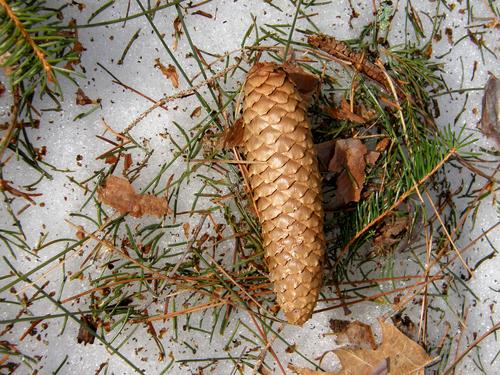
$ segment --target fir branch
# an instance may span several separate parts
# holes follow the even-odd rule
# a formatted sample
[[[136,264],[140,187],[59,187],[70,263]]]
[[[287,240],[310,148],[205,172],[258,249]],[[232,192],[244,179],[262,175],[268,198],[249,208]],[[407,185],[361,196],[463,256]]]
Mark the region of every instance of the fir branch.
[[[47,10],[44,6],[44,0],[36,0],[32,2],[0,0],[0,67],[4,68],[10,79],[12,87],[33,81],[22,90],[23,97],[29,95],[38,87],[44,92],[47,88],[47,83],[52,83],[57,85],[56,72],[67,75],[70,70],[57,66],[60,62],[77,61],[78,57],[71,48],[75,40],[71,32],[61,32],[58,27],[60,21],[55,19],[56,12]]]
[[[7,16],[17,29],[20,33],[22,37],[25,41],[31,48],[41,64],[47,76],[48,82],[55,82],[55,79],[52,67],[47,60],[45,54],[39,46],[35,42],[31,37],[29,33],[23,24],[20,20],[16,15],[14,11],[9,5],[6,0],[0,0],[0,4],[4,9]]]

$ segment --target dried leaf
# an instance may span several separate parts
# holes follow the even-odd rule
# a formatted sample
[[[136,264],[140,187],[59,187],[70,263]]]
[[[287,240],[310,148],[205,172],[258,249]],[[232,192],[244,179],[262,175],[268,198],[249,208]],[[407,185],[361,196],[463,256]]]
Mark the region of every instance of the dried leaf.
[[[336,342],[340,345],[354,349],[376,349],[376,345],[371,326],[358,321],[349,321],[332,319],[330,322],[330,326],[332,330],[336,335]]]
[[[390,143],[390,139],[388,138],[384,138],[378,142],[377,143],[375,149],[375,151],[380,153],[384,151],[388,146]]]
[[[380,155],[380,153],[375,151],[369,151],[365,156],[365,160],[368,165],[374,165],[378,159]]]
[[[78,88],[77,92],[76,93],[76,104],[82,106],[92,104],[95,102],[87,96],[81,88]]]
[[[0,97],[4,94],[6,90],[5,86],[1,81],[0,83]]]
[[[486,85],[482,102],[482,113],[480,127],[481,132],[487,136],[494,138],[497,143],[497,146],[500,147],[500,81],[492,73]]]
[[[337,178],[337,198],[339,202],[345,204],[354,201],[359,201],[365,178],[365,171],[366,163],[364,158],[367,153],[367,148],[361,141],[357,139],[350,138],[346,139],[337,140],[335,144],[335,152],[333,157],[329,164],[329,171],[341,173]]]
[[[133,162],[132,159],[132,155],[130,154],[125,154],[124,163],[124,171],[126,171],[131,167]]]
[[[201,112],[201,106],[197,106],[199,107],[196,107],[190,115],[191,118],[198,118],[200,116]]]
[[[352,112],[349,105],[345,99],[346,98],[341,99],[340,107],[334,108],[327,108],[326,113],[333,118],[339,120],[347,120],[356,123],[361,124],[366,122],[365,118]]]
[[[391,319],[396,328],[406,335],[409,339],[416,340],[418,336],[417,327],[410,318],[406,315],[402,316],[399,312],[398,314],[392,317]]]
[[[225,129],[221,135],[220,140],[221,148],[230,149],[242,145],[243,141],[244,129],[244,125],[243,121],[240,117],[231,127]]]
[[[334,155],[335,143],[334,141],[326,141],[315,145],[316,150],[319,163],[320,171],[323,172],[328,171],[328,168],[330,161]]]
[[[286,72],[287,72],[288,76],[295,85],[297,89],[304,99],[309,100],[314,93],[318,90],[320,83],[319,79],[311,73],[296,65],[287,63],[283,67]]]
[[[104,186],[98,189],[98,197],[101,202],[114,208],[122,214],[128,213],[135,217],[140,217],[146,215],[153,215],[159,217],[169,214],[171,210],[168,206],[166,199],[150,195],[138,195],[128,180],[114,176],[109,176],[106,180]]]
[[[170,80],[174,88],[178,88],[179,86],[179,79],[176,68],[173,65],[169,64],[167,68],[161,63],[159,58],[156,58],[154,67],[159,69],[163,74],[166,78]]]
[[[392,217],[385,221],[377,236],[373,239],[372,243],[373,249],[377,254],[382,255],[386,255],[392,248],[396,244],[400,242],[402,236],[408,227],[409,225],[409,220],[408,216],[401,216],[396,218]]]
[[[432,362],[432,358],[428,355],[422,347],[407,337],[392,324],[380,321],[383,341],[376,350],[368,349],[338,349],[334,351],[339,358],[342,365],[342,370],[338,372],[328,372],[314,371],[304,368],[289,366],[296,374],[303,375],[377,375],[386,374],[401,375],[405,374],[420,375],[424,375],[426,366]]]
[[[81,324],[78,333],[77,337],[77,341],[79,344],[82,343],[85,345],[94,343],[97,325],[94,319],[91,315],[83,315],[81,319]]]

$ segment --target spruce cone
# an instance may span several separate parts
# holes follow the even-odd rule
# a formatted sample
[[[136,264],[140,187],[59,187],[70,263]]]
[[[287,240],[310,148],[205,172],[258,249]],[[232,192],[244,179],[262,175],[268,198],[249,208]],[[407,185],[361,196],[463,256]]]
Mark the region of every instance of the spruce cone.
[[[258,63],[249,72],[244,88],[245,97],[243,106],[244,134],[243,142],[247,161],[257,163],[250,163],[248,168],[250,184],[262,227],[262,234],[265,253],[278,303],[284,311],[287,321],[292,324],[301,325],[311,317],[322,284],[322,268],[325,244],[323,229],[323,214],[321,194],[321,182],[316,153],[306,114],[306,103],[282,66],[272,63]]]

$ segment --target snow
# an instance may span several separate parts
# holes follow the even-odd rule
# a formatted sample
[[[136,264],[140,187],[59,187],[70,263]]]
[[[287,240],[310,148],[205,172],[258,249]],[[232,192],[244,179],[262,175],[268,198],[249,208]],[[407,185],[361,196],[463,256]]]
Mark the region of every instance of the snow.
[[[87,178],[104,167],[103,161],[95,159],[111,146],[95,138],[105,132],[104,122],[116,131],[122,130],[153,103],[114,83],[102,67],[108,69],[122,82],[155,100],[175,92],[170,84],[154,66],[156,57],[165,65],[173,63],[146,19],[140,16],[125,23],[79,30],[79,39],[87,50],[83,53],[82,64],[86,69],[85,78],[78,78],[82,89],[92,99],[102,98],[101,108],[80,120],[73,119],[87,109],[74,103],[76,87],[66,79],[62,83],[64,98],[61,111],[44,111],[40,128],[29,133],[34,146],[48,146],[45,162],[69,173],[47,169],[52,178],[43,180],[36,190],[44,195],[20,216],[29,246],[35,247],[42,236],[47,236],[45,242],[58,238],[74,238],[75,230],[64,222],[86,223],[70,214],[79,211],[86,198],[82,190],[68,179],[68,175],[79,181]],[[212,19],[199,15],[190,14],[184,18],[194,43],[205,51],[218,54],[239,49],[242,38],[256,16],[259,25],[291,23],[296,7],[289,1],[238,1],[223,0],[209,2],[197,8],[213,15]],[[60,373],[86,374],[95,372],[101,363],[109,362],[109,373],[126,374],[134,372],[123,360],[109,353],[102,344],[82,345],[76,342],[78,327],[71,319],[66,325],[63,319],[50,319],[39,340],[28,335],[17,347],[24,354],[41,357],[39,363],[30,365],[41,373],[52,373],[66,359]],[[184,141],[174,122],[186,129],[193,129],[207,114],[204,108],[199,118],[190,118],[193,109],[199,105],[195,95],[167,103],[169,110],[156,109],[132,130],[132,136],[154,152],[149,163],[133,186],[143,189],[165,162],[171,160],[175,149],[167,134],[181,145]],[[500,284],[498,272],[500,259],[496,257],[484,262],[472,278],[464,283],[479,297],[477,303],[464,294],[469,311],[460,351],[499,320],[500,312],[496,306]],[[177,342],[173,341],[171,323],[156,325],[157,332],[164,325],[168,330],[161,343],[176,361],[170,371],[174,373],[194,373],[209,362],[178,363],[179,359],[221,357],[229,355],[223,349],[233,332],[257,340],[241,323],[238,327],[234,321],[223,336],[215,335],[211,343],[204,333],[191,329],[179,331],[181,336]],[[450,89],[479,88],[485,84],[489,73],[500,74],[496,58],[486,51],[483,58],[479,49],[466,37],[461,43],[443,58],[443,75]],[[329,333],[329,320],[345,318],[341,309],[315,315],[303,328],[284,327],[281,335],[308,358],[315,359],[336,346],[333,337],[324,334]],[[353,5],[359,14],[349,27],[350,2],[343,0],[313,8],[318,14],[313,19],[319,29],[340,39],[353,38],[372,16],[371,1]],[[455,129],[465,124],[468,131],[478,138],[475,147],[493,148],[493,143],[475,130],[480,114],[482,90],[469,91],[466,109],[454,125],[455,118],[463,106],[464,94],[437,97],[441,108],[440,125],[452,124]],[[158,350],[144,328],[138,325],[133,340],[120,347],[120,352],[148,374],[160,373],[171,362],[168,356],[162,363],[156,360]],[[43,277],[49,266],[31,276],[41,286],[46,279],[51,281],[49,289],[64,298],[89,289],[86,280],[67,281],[61,286],[64,271],[76,272],[83,258],[74,252],[67,252],[64,268],[59,266]],[[40,250],[37,257],[21,252],[14,261],[2,244],[2,252],[20,272],[27,272],[65,249],[62,243]],[[488,196],[479,212],[476,227],[466,233],[457,246],[464,246],[498,221],[498,212]],[[452,11],[439,10],[446,13],[441,28],[451,27],[455,41],[466,33],[467,15],[465,2],[458,2]],[[12,160],[2,172],[16,186],[24,186],[36,181],[40,176],[20,160]],[[390,305],[367,303],[354,306],[348,319],[358,319],[374,324],[378,317],[390,311]],[[498,342],[491,336],[477,349],[487,373],[500,373],[500,362],[493,360],[498,351]],[[154,20],[169,48],[173,43],[173,22],[177,14],[173,7],[156,12]],[[190,48],[186,35],[181,35],[175,55],[190,77],[200,72],[195,60],[187,55]],[[87,1],[83,12],[73,5],[64,10],[66,20],[75,17],[81,25],[104,1]],[[183,188],[178,211],[190,210],[193,197],[202,185],[201,179],[192,178]],[[276,339],[273,347],[283,364],[291,362],[300,366],[310,366],[303,357],[285,351],[288,345]],[[126,13],[128,1],[119,1],[94,18],[93,22],[123,17]],[[493,250],[483,238],[467,252],[467,261],[473,265]],[[403,2],[399,2],[399,9],[390,38],[396,42],[404,37]],[[179,157],[162,177],[159,187],[165,186],[169,175],[179,176],[186,169],[186,162]],[[430,26],[424,13],[435,14],[436,1],[420,1],[412,5],[419,10],[426,29]],[[130,49],[123,65],[116,65],[125,46],[138,28],[141,34]],[[441,41],[433,43],[433,55],[438,56],[448,52],[450,46],[444,33]],[[458,373],[473,374],[479,371],[469,356],[461,362]],[[454,308],[460,317],[461,296],[449,299],[448,306],[437,306],[449,315]],[[21,324],[2,338],[16,343],[30,322]],[[20,307],[3,303],[0,319],[13,319]],[[62,312],[46,301],[37,303],[37,313],[53,314]],[[4,95],[0,102],[0,123],[8,120],[9,95]],[[231,345],[230,354],[235,358],[255,344],[243,341],[240,345]],[[484,34],[485,42],[498,52],[498,32],[491,31]],[[182,227],[173,228],[165,244],[183,241]],[[13,227],[5,205],[0,210],[0,228]],[[233,372],[234,362],[221,361],[214,373],[227,374]],[[485,2],[474,2],[474,13],[486,18],[490,13]],[[321,363],[325,370],[338,369],[335,358],[330,352]],[[211,314],[204,314],[189,323],[195,328],[203,316],[203,327],[210,327]],[[54,107],[48,98],[34,102],[38,109]],[[497,249],[500,244],[500,237],[496,229],[488,238]],[[244,79],[244,73],[240,71],[230,78],[234,87]],[[253,324],[246,313],[240,312],[237,317],[250,328]],[[397,259],[397,267],[412,267],[405,255]],[[21,209],[26,203],[18,198],[13,203],[14,212]],[[278,369],[269,352],[265,359],[277,374]],[[84,309],[86,304],[68,303],[68,310]],[[117,348],[131,330],[127,330],[112,344]],[[297,29],[311,28],[305,20],[298,18]],[[126,220],[132,228],[145,220],[131,218]],[[130,4],[130,15],[141,10],[133,0]],[[3,261],[0,265],[0,274],[8,274],[9,268]],[[0,297],[15,301],[13,294],[6,290]],[[437,343],[444,331],[437,330],[432,340]],[[197,225],[199,217],[189,219],[192,228]],[[471,80],[472,65],[477,62],[477,71]],[[134,162],[140,161],[141,153],[133,152]],[[35,291],[27,286],[23,292],[31,296]],[[182,76],[180,90],[189,87]],[[210,99],[205,85],[199,92]],[[161,306],[151,308],[150,314],[161,311]],[[458,185],[464,176],[456,175],[454,182]],[[483,183],[479,178],[473,185],[476,189]],[[82,212],[94,212],[90,204]],[[54,7],[65,2],[51,0]],[[30,373],[25,365],[19,373]],[[1,287],[12,279],[0,280]],[[282,13],[269,3],[280,6]],[[194,353],[183,342],[196,349]],[[413,318],[418,322],[418,310]],[[318,308],[327,306],[320,301]],[[224,67],[219,63],[216,72]]]

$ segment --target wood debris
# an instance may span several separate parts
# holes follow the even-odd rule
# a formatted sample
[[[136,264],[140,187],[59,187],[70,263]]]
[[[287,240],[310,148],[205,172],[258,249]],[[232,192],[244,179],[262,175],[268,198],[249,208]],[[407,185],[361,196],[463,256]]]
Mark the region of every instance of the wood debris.
[[[168,67],[164,66],[161,62],[159,58],[156,58],[155,61],[154,67],[159,69],[166,78],[170,80],[172,85],[175,89],[179,87],[179,79],[178,74],[176,69],[174,65],[169,64]]]
[[[171,211],[165,198],[158,197],[151,195],[143,195],[136,192],[128,180],[112,175],[106,178],[105,185],[97,189],[99,201],[112,207],[122,214],[129,214],[135,217],[141,217],[145,215],[151,215],[159,217],[169,214]]]

